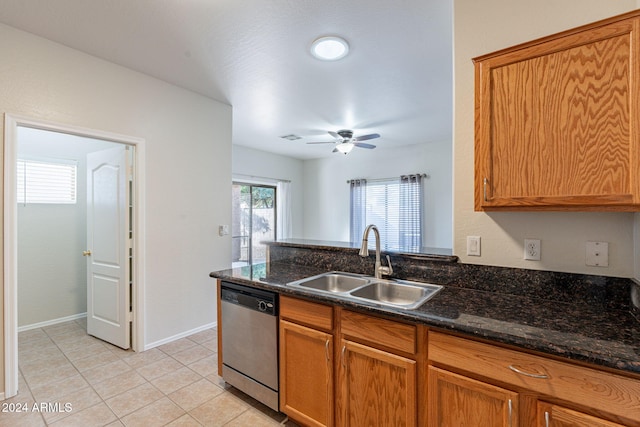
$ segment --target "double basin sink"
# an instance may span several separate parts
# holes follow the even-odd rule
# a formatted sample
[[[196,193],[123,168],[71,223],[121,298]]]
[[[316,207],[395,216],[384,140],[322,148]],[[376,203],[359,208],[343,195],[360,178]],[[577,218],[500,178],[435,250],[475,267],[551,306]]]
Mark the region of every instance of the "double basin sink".
[[[406,309],[415,309],[432,297],[443,288],[439,285],[427,284],[402,280],[392,280],[378,279],[370,276],[334,271],[287,283],[288,286],[340,296],[347,299],[372,303]]]

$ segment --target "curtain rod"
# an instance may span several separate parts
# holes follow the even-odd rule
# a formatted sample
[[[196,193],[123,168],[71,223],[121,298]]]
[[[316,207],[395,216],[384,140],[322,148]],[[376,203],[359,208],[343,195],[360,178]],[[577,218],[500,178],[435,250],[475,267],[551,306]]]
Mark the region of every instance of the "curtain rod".
[[[362,179],[366,180],[368,182],[389,181],[394,179],[398,179],[401,177],[392,177],[390,178],[376,178],[372,179],[362,178],[355,178],[355,180]],[[404,174],[407,175],[418,175],[422,177],[423,178],[430,178],[429,174],[423,173],[421,174]],[[353,180],[347,180],[346,183],[348,184]]]
[[[267,177],[251,175],[237,174],[232,174],[232,179],[235,180],[236,178],[241,179],[249,179],[262,180],[276,182],[281,182],[290,183],[291,181],[292,180]]]

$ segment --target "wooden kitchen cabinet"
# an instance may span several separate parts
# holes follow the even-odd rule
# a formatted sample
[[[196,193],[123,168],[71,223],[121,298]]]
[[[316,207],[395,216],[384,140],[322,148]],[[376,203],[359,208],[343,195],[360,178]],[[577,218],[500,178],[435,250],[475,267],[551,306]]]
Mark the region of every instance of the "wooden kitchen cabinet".
[[[373,425],[378,426],[409,426],[424,425],[417,421],[421,415],[418,402],[424,398],[418,385],[419,372],[426,364],[420,363],[423,353],[419,351],[420,347],[419,341],[427,334],[415,325],[375,317],[343,309],[340,314],[340,328],[341,344],[340,348],[337,385],[338,425],[349,426]]]
[[[426,377],[426,327],[396,321],[286,296],[280,296],[280,409],[293,420],[305,426],[408,426],[425,425],[426,415],[426,384],[421,388],[417,378]]]
[[[538,408],[537,427],[624,427],[623,425],[605,420],[576,411],[557,405],[544,402],[538,402]]]
[[[429,426],[436,427],[478,426],[489,427],[509,427],[518,426],[518,393],[469,378],[437,368],[429,367]]]
[[[280,398],[280,410],[293,418],[311,426],[331,426],[333,417],[333,362],[331,357],[333,350],[333,338],[330,334],[282,320],[280,324],[280,334],[281,344],[280,355],[281,383]]]
[[[620,16],[475,58],[475,210],[583,210],[640,211],[640,103],[640,11]]]
[[[461,419],[469,421],[469,425],[505,425],[505,414],[510,399],[514,427],[546,427],[547,419],[550,426],[571,427],[587,427],[640,426],[640,380],[581,366],[437,332],[430,331],[428,348],[429,362],[429,426],[464,425],[455,423]]]
[[[341,389],[342,425],[349,426],[415,426],[417,414],[416,407],[416,361],[347,340],[342,340],[341,365],[339,380]]]
[[[309,426],[332,426],[334,406],[333,360],[332,307],[282,296],[280,302],[281,317],[280,322],[280,410],[301,424]]]

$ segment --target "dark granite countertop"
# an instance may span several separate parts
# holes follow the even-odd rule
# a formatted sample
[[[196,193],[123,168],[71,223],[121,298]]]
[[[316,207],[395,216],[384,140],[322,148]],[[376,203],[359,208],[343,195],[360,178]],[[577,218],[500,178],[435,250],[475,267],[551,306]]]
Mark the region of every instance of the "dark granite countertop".
[[[596,302],[588,296],[565,301],[547,299],[529,294],[517,295],[486,290],[481,287],[469,288],[443,283],[444,289],[426,303],[414,310],[408,310],[356,302],[331,295],[289,287],[286,283],[326,272],[324,268],[291,264],[286,262],[270,262],[272,263],[212,272],[209,276],[295,296],[306,298],[320,302],[327,302],[362,311],[420,323],[530,350],[635,374],[640,374],[640,317],[634,309],[627,305],[612,307],[610,301]]]

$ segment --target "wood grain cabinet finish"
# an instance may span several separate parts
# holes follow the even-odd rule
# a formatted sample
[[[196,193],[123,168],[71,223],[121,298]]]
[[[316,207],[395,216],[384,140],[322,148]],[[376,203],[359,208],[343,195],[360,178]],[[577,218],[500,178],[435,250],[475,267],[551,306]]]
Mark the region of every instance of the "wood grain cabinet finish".
[[[416,404],[416,361],[384,351],[347,340],[342,340],[341,361],[339,380],[341,391],[340,403],[342,408],[341,426],[387,426],[391,427],[410,426],[416,426],[417,411]]]
[[[426,378],[426,328],[285,296],[280,297],[280,410],[285,413],[293,420],[304,426],[417,426],[419,417],[424,417],[425,409],[418,409],[419,391],[418,378],[421,372]],[[419,339],[418,330],[422,329],[423,333]]]
[[[538,402],[538,406],[537,427],[623,427],[623,425],[605,420],[576,411],[557,405],[544,402]]]
[[[302,425],[317,427],[334,425],[334,366],[333,307],[288,297],[280,296],[280,339],[279,343],[280,377],[280,410]]]
[[[436,370],[436,379],[429,377],[429,399],[432,406],[432,399],[442,393],[439,389],[440,384],[437,380],[440,370],[451,371],[479,382],[509,390],[519,395],[519,423],[513,426],[545,426],[546,419],[554,426],[640,426],[640,380],[568,363],[488,344],[431,331],[429,335],[428,349],[430,368]],[[562,406],[548,406],[548,400]],[[502,417],[495,422],[504,422]],[[544,411],[550,413],[545,418]],[[429,424],[435,426],[449,424]]]
[[[487,427],[518,427],[518,393],[436,368],[429,367],[429,426],[436,427],[480,426]]]
[[[333,389],[333,335],[283,320],[280,320],[280,410],[305,425],[314,426],[333,426],[333,402],[334,398]]]
[[[634,12],[493,53],[475,59],[475,210],[583,210],[640,211],[640,89],[640,12]]]

